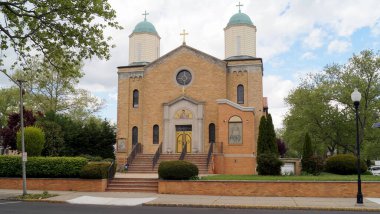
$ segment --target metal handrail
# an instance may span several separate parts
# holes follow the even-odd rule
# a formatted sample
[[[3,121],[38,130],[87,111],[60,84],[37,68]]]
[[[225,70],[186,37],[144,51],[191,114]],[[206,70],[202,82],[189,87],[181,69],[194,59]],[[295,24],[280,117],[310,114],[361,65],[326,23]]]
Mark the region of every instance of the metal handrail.
[[[152,160],[152,170],[153,170],[158,161],[160,157],[160,155],[162,151],[162,142],[161,142]]]
[[[130,154],[127,159],[127,164],[130,165],[131,165],[137,154],[141,152],[141,143],[136,143],[138,144],[134,145]]]
[[[184,160],[185,156],[187,152],[187,142],[185,141],[184,145],[183,145],[181,154],[179,160]]]
[[[214,143],[216,143],[212,141],[211,140],[210,145],[207,158],[207,167],[208,167],[210,162],[213,151]]]
[[[111,163],[111,164],[108,169],[108,178],[107,183],[109,184],[114,177],[116,172],[115,161],[114,159]]]

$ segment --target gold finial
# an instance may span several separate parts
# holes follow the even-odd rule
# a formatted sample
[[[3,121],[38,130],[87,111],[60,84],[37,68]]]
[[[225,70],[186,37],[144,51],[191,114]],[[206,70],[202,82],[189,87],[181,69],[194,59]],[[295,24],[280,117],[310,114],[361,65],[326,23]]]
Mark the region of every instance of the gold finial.
[[[185,95],[185,87],[183,85],[182,90],[182,94]]]
[[[146,9],[145,12],[141,15],[144,15],[144,21],[148,20],[146,18],[146,16],[150,14],[146,12]]]
[[[235,6],[239,7],[239,11],[240,14],[241,12],[241,8],[240,7],[243,6],[240,2],[239,0],[239,4]]]
[[[187,35],[189,34],[185,32],[185,29],[183,29],[182,33],[179,34],[182,36],[183,36],[183,44],[185,45],[186,44],[185,39],[186,35]]]

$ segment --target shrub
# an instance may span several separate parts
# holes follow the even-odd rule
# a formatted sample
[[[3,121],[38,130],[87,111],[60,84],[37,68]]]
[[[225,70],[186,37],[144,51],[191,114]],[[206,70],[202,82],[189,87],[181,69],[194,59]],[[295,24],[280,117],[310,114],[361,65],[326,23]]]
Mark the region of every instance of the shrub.
[[[264,154],[266,153],[259,155],[257,159],[257,165],[258,163],[257,170],[259,175],[280,175],[281,173],[281,167],[283,164],[283,162],[279,160],[277,156],[272,154]]]
[[[325,164],[326,171],[331,173],[344,175],[355,174],[357,173],[357,159],[354,155],[350,154],[339,154],[341,155],[337,155],[329,157],[326,161],[326,166]],[[361,168],[361,172],[363,173],[367,171],[367,168],[365,163],[362,159],[360,162]]]
[[[87,164],[87,160],[85,158],[77,157],[29,157],[26,163],[26,169],[27,177],[41,178],[78,178],[81,170],[83,166]],[[21,156],[0,156],[0,177],[19,177],[22,175],[21,162]]]
[[[89,161],[94,162],[98,162],[103,161],[103,158],[99,156],[92,156],[87,154],[83,154],[81,155],[80,156],[80,157],[84,157],[85,158]]]
[[[80,178],[87,179],[101,179],[108,178],[108,171],[111,164],[112,163],[106,162],[91,162],[84,166],[80,172]]]
[[[174,180],[187,180],[192,178],[193,177],[198,176],[199,171],[197,166],[195,164],[185,161],[180,160],[177,160],[173,161],[164,161],[160,163],[158,170],[159,177],[163,179]]]
[[[302,172],[303,172],[314,175],[319,175],[323,170],[324,165],[323,160],[321,157],[317,156],[310,156],[312,157],[304,158],[302,160]]]
[[[27,152],[28,156],[40,156],[45,144],[45,136],[43,132],[40,128],[31,126],[25,128],[24,133],[25,151]],[[17,147],[20,152],[22,149],[21,140],[21,130],[17,132]]]

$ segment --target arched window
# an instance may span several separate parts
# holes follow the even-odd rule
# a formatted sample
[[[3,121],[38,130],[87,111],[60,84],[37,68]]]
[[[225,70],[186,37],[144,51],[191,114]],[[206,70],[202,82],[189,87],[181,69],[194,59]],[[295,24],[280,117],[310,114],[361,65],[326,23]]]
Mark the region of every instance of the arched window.
[[[159,144],[159,127],[157,124],[153,126],[153,144]]]
[[[209,126],[209,143],[215,143],[215,125],[214,123],[210,123]]]
[[[133,92],[133,108],[137,108],[139,104],[139,92],[136,88]]]
[[[244,86],[240,84],[240,85],[237,86],[237,103],[240,104],[244,104]]]
[[[138,129],[135,125],[132,129],[132,146],[136,145],[138,142]]]
[[[242,119],[238,116],[234,116],[230,118],[229,123],[229,144],[242,144],[243,142],[243,135]]]

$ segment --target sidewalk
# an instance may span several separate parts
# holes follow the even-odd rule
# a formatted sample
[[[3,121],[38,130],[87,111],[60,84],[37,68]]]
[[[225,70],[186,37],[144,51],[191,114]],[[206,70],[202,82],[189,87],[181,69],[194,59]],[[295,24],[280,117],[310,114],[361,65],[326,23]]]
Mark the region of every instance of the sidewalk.
[[[137,193],[115,192],[80,192],[58,191],[49,191],[49,193],[60,194],[58,196],[42,200],[41,201],[60,203],[93,204],[104,205],[131,206],[143,205],[144,206],[174,206],[203,207],[236,208],[276,209],[330,210],[357,211],[380,211],[380,199],[364,198],[364,206],[355,206],[356,198],[323,198],[301,197],[249,197],[227,196],[182,195],[173,195],[150,193]],[[4,200],[8,198],[22,194],[22,190],[4,190],[3,188],[0,192],[0,199]],[[27,193],[40,193],[43,191],[30,191]]]

